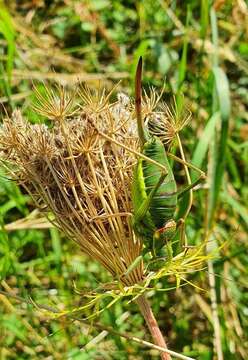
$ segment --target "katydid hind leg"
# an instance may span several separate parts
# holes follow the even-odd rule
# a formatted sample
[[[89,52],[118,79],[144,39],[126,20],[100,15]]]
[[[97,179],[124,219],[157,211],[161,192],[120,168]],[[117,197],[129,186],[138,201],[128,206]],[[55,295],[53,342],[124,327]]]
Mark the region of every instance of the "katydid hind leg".
[[[180,158],[173,154],[169,153],[166,154],[178,162],[192,169],[200,174],[200,175],[196,180],[189,184],[181,190],[180,189],[177,193],[178,199],[180,199],[184,194],[192,189],[201,182],[205,180],[206,179],[206,175],[205,174],[202,170],[190,163]]]
[[[128,151],[138,157],[148,162],[149,163],[156,165],[163,173],[167,175],[168,173],[168,171],[166,167],[157,161],[152,159],[145,155],[141,152],[137,151],[126,145],[120,142],[114,138],[108,135],[96,128],[95,124],[93,122],[93,125],[101,136],[107,140]]]
[[[200,174],[200,178],[202,178],[202,180],[206,179],[206,176],[204,172],[196,166],[192,164],[169,152],[167,152],[167,155],[178,162],[182,164],[187,166],[187,167],[192,169],[193,170],[194,170]]]
[[[193,182],[187,185],[182,189],[177,191],[177,196],[179,200],[184,194],[192,189],[197,185],[204,180],[201,176]]]

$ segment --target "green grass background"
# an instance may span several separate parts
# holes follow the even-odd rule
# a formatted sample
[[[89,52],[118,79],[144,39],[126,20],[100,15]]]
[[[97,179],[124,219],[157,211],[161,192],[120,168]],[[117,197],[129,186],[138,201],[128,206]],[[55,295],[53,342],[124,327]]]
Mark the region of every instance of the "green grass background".
[[[188,159],[208,173],[207,185],[195,195],[194,205],[187,222],[187,233],[191,244],[200,244],[206,231],[211,231],[211,245],[217,247],[227,241],[214,263],[215,283],[224,359],[248,359],[247,321],[248,307],[247,277],[248,179],[248,141],[247,86],[248,82],[247,7],[245,1],[161,1],[157,0],[137,1],[104,0],[84,1],[9,0],[0,2],[0,106],[1,118],[17,107],[34,123],[40,118],[29,106],[35,101],[31,84],[47,82],[64,84],[71,88],[77,79],[86,80],[94,87],[100,79],[108,89],[121,78],[120,89],[132,95],[134,73],[138,57],[142,55],[145,63],[144,86],[152,85],[160,88],[165,81],[164,100],[169,101],[174,93],[180,104],[179,94],[183,92],[192,112],[191,121],[181,136]],[[76,290],[94,289],[100,284],[111,280],[109,276],[97,263],[80,253],[78,248],[55,229],[36,229],[8,230],[9,224],[30,214],[34,209],[31,199],[0,170],[0,271],[1,289],[41,303],[61,308],[72,308],[81,304],[81,296]],[[32,306],[18,302],[0,294],[0,359],[158,359],[158,353],[123,338],[102,332],[92,327],[88,328],[81,323],[63,318],[56,320]],[[207,269],[192,275],[190,280],[205,291],[189,286],[169,292],[151,293],[152,306],[162,330],[167,335],[169,348],[201,360],[217,359],[213,349],[214,328],[209,287],[209,275]],[[135,304],[122,301],[106,311],[96,320],[119,331],[150,340],[147,330]],[[183,181],[181,168],[176,168],[179,181]],[[166,284],[161,281],[161,289]]]

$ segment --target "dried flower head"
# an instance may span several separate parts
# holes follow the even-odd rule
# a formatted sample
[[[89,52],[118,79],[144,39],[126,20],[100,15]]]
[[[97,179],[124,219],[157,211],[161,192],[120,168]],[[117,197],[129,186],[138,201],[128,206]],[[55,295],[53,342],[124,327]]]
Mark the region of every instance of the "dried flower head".
[[[113,93],[118,85],[120,84],[118,83],[116,84],[111,91],[107,94],[106,93],[106,89],[101,87],[100,81],[97,88],[91,88],[86,84],[81,85],[79,88],[78,93],[81,99],[82,103],[83,104],[79,104],[80,108],[87,110],[88,113],[100,113],[104,110],[107,109],[110,104],[110,98]]]
[[[137,149],[137,140],[134,136],[130,124],[133,120],[130,113],[120,100],[113,104],[109,103],[110,94],[101,93],[99,107],[95,109],[96,99],[99,99],[99,94],[93,93],[87,88],[80,88],[80,96],[84,101],[80,106],[80,111],[75,112],[75,100],[62,88],[57,89],[58,93],[50,89],[43,95],[36,91],[39,104],[34,109],[51,120],[58,120],[50,130],[45,124],[30,125],[21,115],[19,111],[14,112],[11,119],[5,119],[1,129],[1,137],[0,144],[5,159],[14,176],[18,179],[26,190],[34,199],[37,206],[52,212],[55,216],[55,223],[64,233],[77,242],[83,251],[93,258],[98,260],[115,278],[120,278],[126,284],[132,284],[141,281],[143,276],[142,263],[126,277],[124,275],[128,267],[140,253],[142,244],[135,238],[130,223],[131,210],[130,191],[130,181],[135,158],[131,153],[100,135],[98,128],[103,133],[107,134],[117,141],[131,148]]]
[[[146,118],[146,122],[149,129],[152,134],[159,137],[164,144],[171,145],[176,138],[178,133],[187,125],[191,117],[191,113],[187,106],[182,106],[178,107],[178,106],[174,97],[174,102],[172,106],[169,106],[165,103],[160,104],[158,110],[154,108],[152,112]]]
[[[163,95],[164,91],[164,86],[162,89],[159,94],[154,87],[152,87],[149,89],[149,93],[147,93],[144,89],[144,96],[142,100],[142,111],[144,118],[146,118],[153,114],[155,110],[156,110]]]
[[[116,301],[120,296],[137,296],[150,286],[151,281],[164,276],[176,275],[177,281],[188,271],[192,271],[196,267],[200,267],[203,259],[202,248],[192,252],[178,254],[157,272],[145,272],[142,260],[132,270],[127,271],[141,253],[143,243],[134,234],[131,221],[132,213],[131,185],[134,167],[137,162],[137,155],[142,156],[139,152],[139,142],[132,103],[127,95],[119,93],[117,101],[110,102],[112,91],[108,94],[103,90],[92,91],[87,87],[79,87],[78,96],[69,93],[61,86],[53,90],[46,87],[43,95],[36,89],[38,104],[34,107],[36,111],[52,121],[52,127],[41,124],[32,125],[22,117],[20,111],[15,110],[10,118],[5,119],[0,129],[0,155],[2,162],[14,179],[18,181],[33,199],[37,207],[48,214],[53,213],[52,222],[80,246],[83,252],[100,262],[120,284],[125,285],[127,290],[124,294],[108,292],[108,296],[115,296]],[[189,115],[179,119],[176,106],[172,111],[164,104],[159,112],[156,109],[162,93],[158,96],[153,88],[150,99],[146,93],[143,102],[143,114],[152,133],[160,137],[167,143],[172,141],[175,135],[189,121]],[[90,304],[94,304],[100,298],[96,296]]]
[[[58,121],[63,120],[68,117],[75,115],[78,109],[75,101],[75,93],[71,93],[67,92],[63,86],[58,85],[53,89],[43,84],[45,92],[43,93],[40,92],[37,87],[34,87],[34,91],[36,96],[36,105],[33,106],[34,110],[41,114],[45,117],[52,120]]]

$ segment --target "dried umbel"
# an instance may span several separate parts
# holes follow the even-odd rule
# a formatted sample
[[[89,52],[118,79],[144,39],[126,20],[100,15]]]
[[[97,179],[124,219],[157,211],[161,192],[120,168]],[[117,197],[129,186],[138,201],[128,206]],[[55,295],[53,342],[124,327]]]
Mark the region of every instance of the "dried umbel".
[[[153,94],[150,99],[146,94],[145,99],[146,108],[151,104],[151,99],[153,99],[154,106],[151,111],[146,114],[146,118],[145,120],[149,129],[150,133],[154,135],[159,137],[166,147],[170,147],[172,145],[173,141],[177,139],[177,136],[182,129],[187,125],[190,120],[191,116],[191,112],[189,111],[188,107],[184,105],[179,107],[176,102],[175,98],[172,106],[168,106],[167,104],[163,102],[160,105],[159,102],[161,99],[161,95],[156,97],[156,93],[152,88],[151,94]],[[182,96],[182,103],[184,100]],[[153,110],[156,108],[156,111]]]
[[[120,95],[118,101],[111,104],[107,95],[99,92],[98,96],[94,96],[88,88],[81,88],[79,94],[82,101],[77,103],[74,95],[68,95],[62,87],[55,91],[46,89],[45,95],[37,94],[39,102],[35,109],[53,121],[53,125],[50,129],[44,124],[32,125],[24,119],[18,110],[14,111],[11,119],[5,119],[1,129],[0,149],[13,178],[17,180],[32,197],[38,207],[54,215],[54,223],[70,238],[77,242],[84,252],[101,263],[116,279],[120,279],[125,284],[139,283],[143,277],[143,268],[141,264],[127,276],[124,275],[128,267],[140,253],[142,244],[133,234],[130,221],[131,212],[130,185],[135,158],[133,154],[109,140],[108,136],[125,146],[137,150],[137,141],[132,110],[129,106],[129,99],[124,95]],[[103,132],[107,137],[102,137]]]
[[[46,212],[54,224],[79,245],[83,252],[100,262],[112,275],[116,281],[130,287],[137,285],[145,289],[153,279],[172,274],[180,275],[192,270],[191,261],[200,266],[202,259],[198,250],[191,257],[183,252],[174,257],[170,263],[165,263],[159,272],[151,274],[145,272],[142,260],[135,266],[131,266],[141,254],[143,243],[134,233],[132,226],[132,211],[131,186],[134,168],[139,156],[139,142],[136,125],[136,118],[133,103],[125,94],[119,94],[117,101],[110,102],[111,95],[100,89],[92,91],[84,85],[71,94],[62,87],[58,87],[53,90],[46,87],[44,95],[36,90],[37,100],[35,110],[51,121],[51,125],[37,124],[33,125],[24,119],[17,109],[11,117],[4,120],[0,130],[0,147],[2,162],[12,176],[32,197],[37,207]],[[169,109],[157,110],[157,106],[161,97],[152,90],[150,98],[146,93],[142,101],[142,116],[148,120],[156,136],[166,137],[170,143],[185,123],[176,122]],[[156,131],[156,122],[161,119],[161,131]],[[170,132],[170,128],[176,130]]]

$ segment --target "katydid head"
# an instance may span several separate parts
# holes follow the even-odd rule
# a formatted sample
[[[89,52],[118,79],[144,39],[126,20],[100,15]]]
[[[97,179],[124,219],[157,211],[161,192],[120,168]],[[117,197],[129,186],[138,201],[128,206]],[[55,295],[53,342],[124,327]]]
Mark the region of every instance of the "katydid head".
[[[171,240],[175,236],[177,227],[176,222],[172,219],[170,220],[168,220],[163,227],[155,231],[154,236],[154,240],[159,242],[165,244]]]

